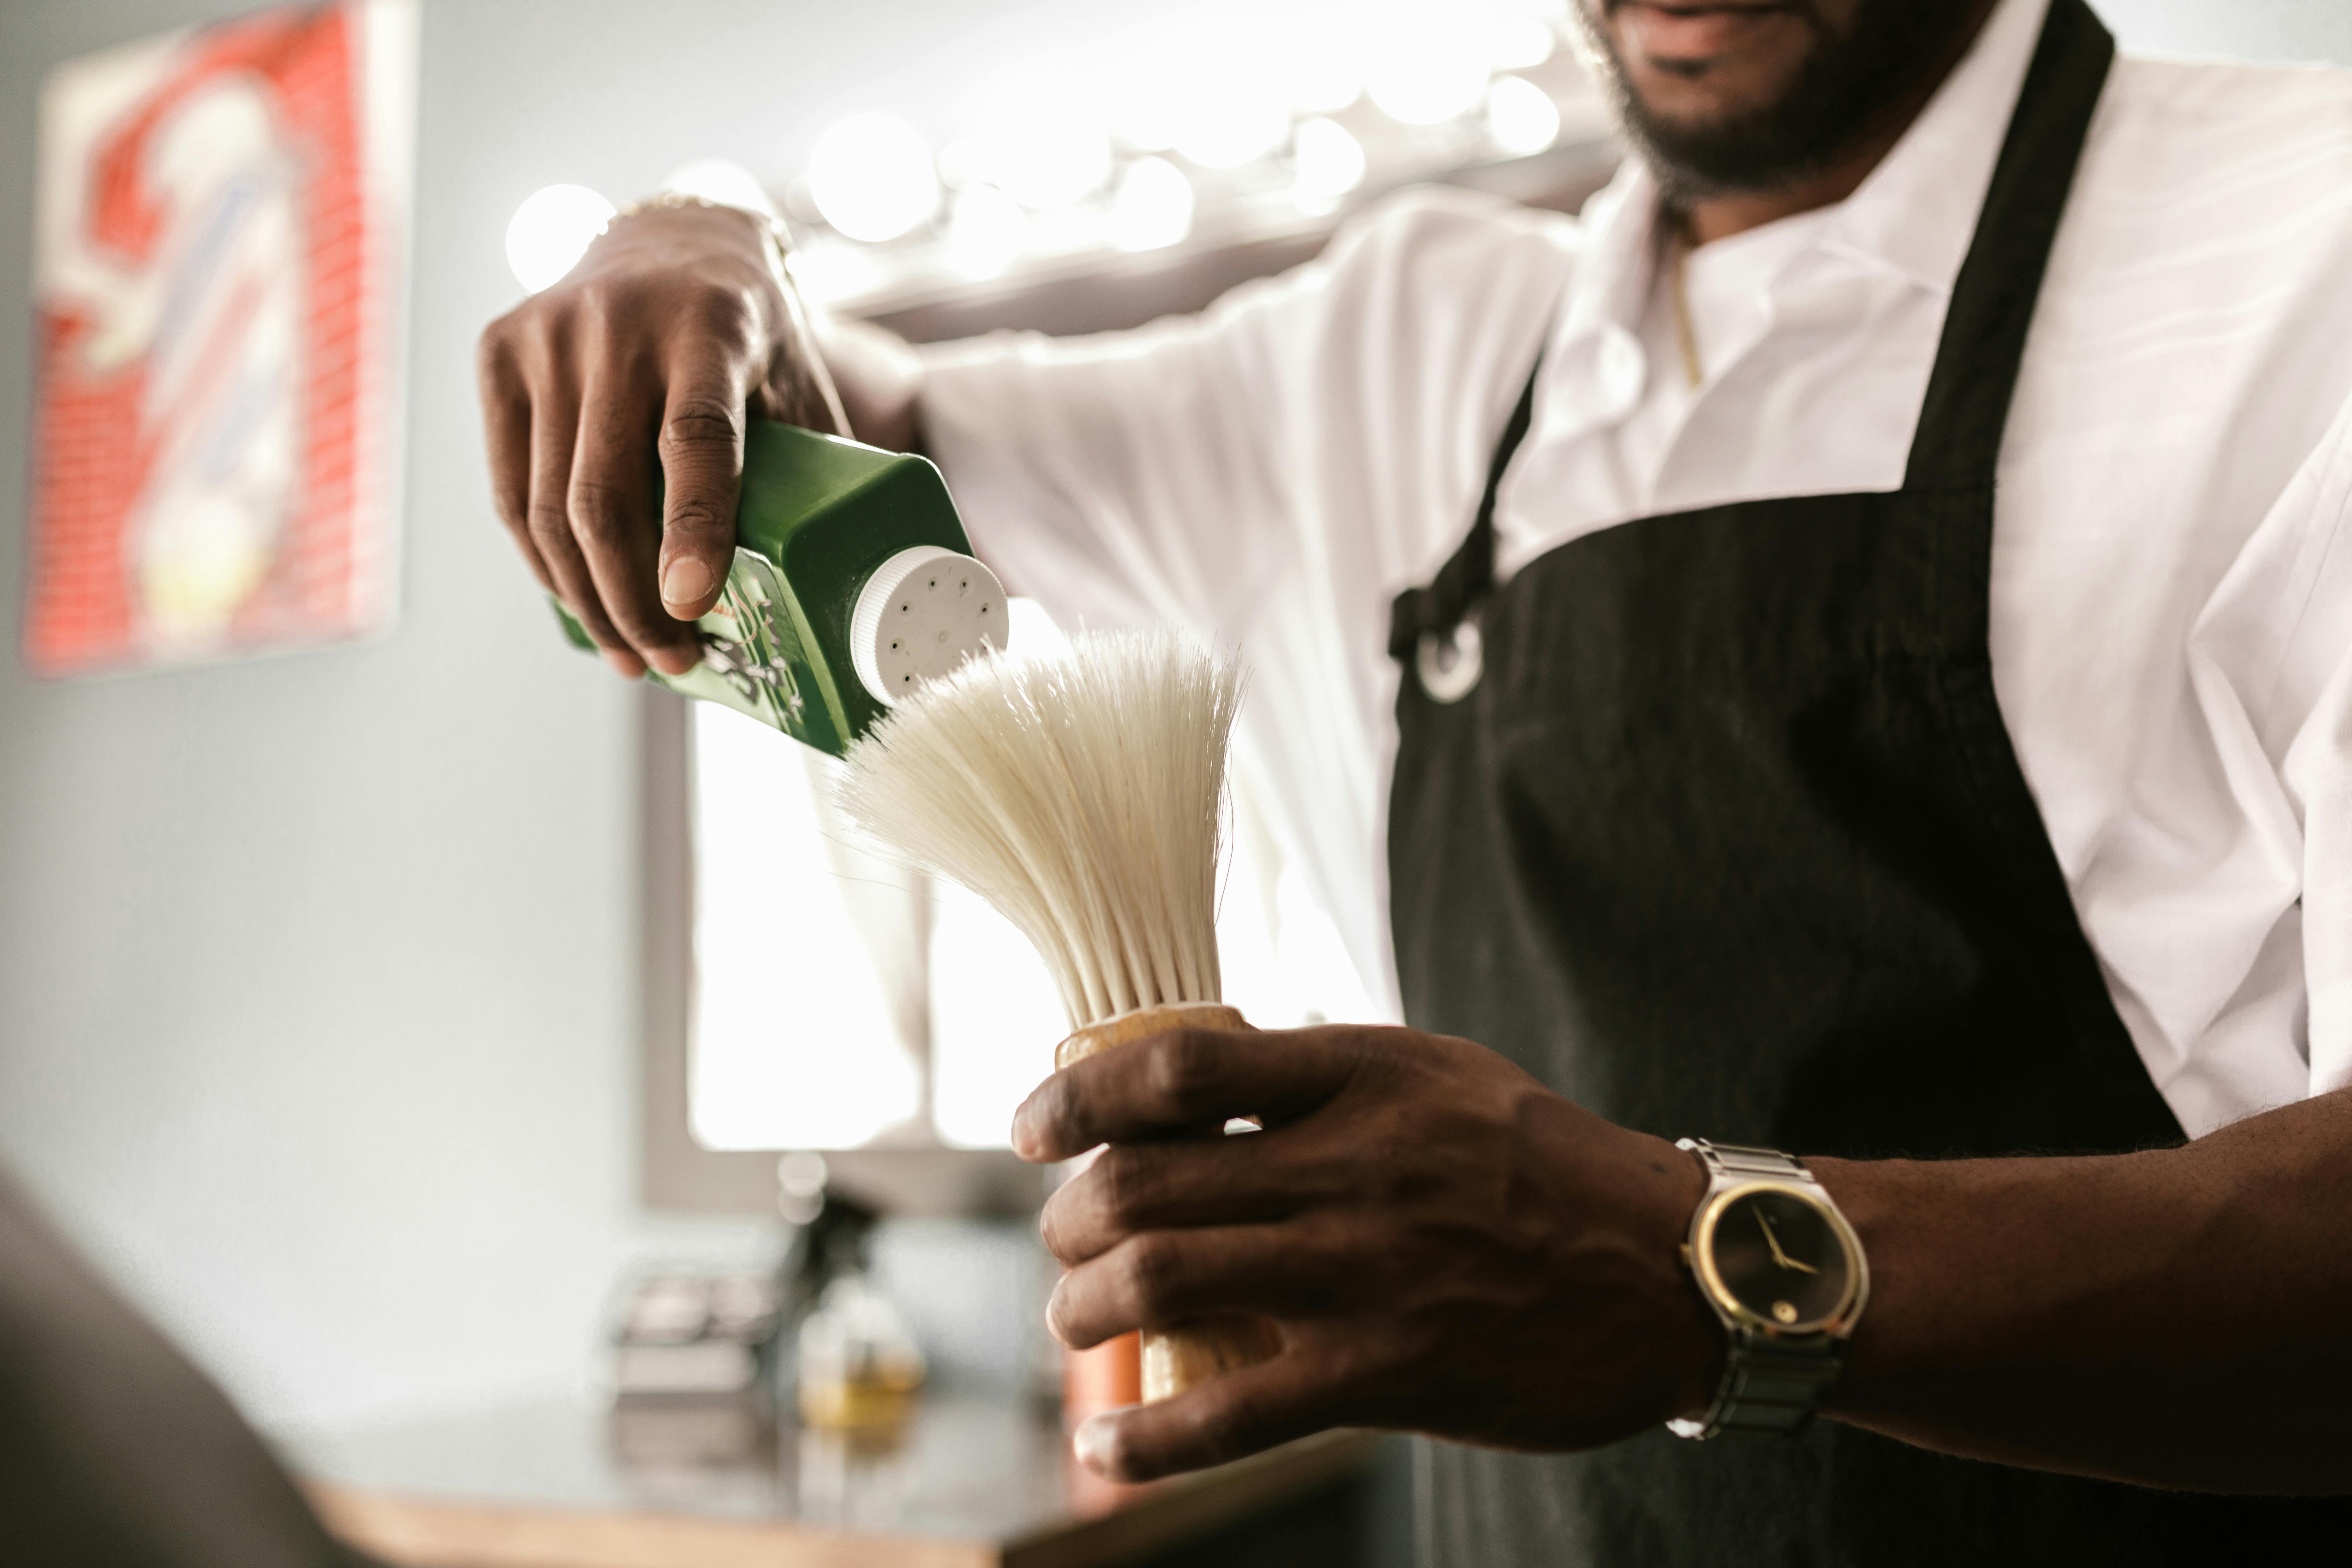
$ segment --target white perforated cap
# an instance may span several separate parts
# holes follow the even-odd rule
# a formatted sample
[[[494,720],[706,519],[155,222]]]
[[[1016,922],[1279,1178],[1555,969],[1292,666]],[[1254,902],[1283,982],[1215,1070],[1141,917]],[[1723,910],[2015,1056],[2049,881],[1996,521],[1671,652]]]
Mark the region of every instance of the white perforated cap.
[[[884,704],[895,704],[923,681],[947,674],[982,649],[1006,647],[1008,613],[1003,586],[992,571],[978,559],[937,546],[918,546],[898,552],[875,571],[859,593],[851,623],[851,651],[856,673],[868,692]]]

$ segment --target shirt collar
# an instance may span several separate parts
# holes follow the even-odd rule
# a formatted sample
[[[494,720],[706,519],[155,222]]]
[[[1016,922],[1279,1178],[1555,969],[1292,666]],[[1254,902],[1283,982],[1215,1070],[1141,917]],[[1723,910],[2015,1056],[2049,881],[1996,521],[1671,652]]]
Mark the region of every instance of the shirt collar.
[[[1855,258],[1879,263],[1933,290],[1948,294],[1973,238],[1977,219],[2046,16],[2049,0],[2001,0],[1964,57],[1888,155],[1836,210],[1821,243]]]
[[[1949,293],[1973,237],[1977,216],[2051,0],[2000,0],[1967,53],[1889,153],[1853,194],[1834,208],[1808,247],[1886,268],[1937,293]],[[1589,202],[1580,216],[1586,242],[1551,340],[1555,360],[1572,358],[1584,341],[1613,329],[1635,331],[1649,294],[1655,260],[1661,193],[1654,177],[1640,157],[1627,157],[1610,184]]]

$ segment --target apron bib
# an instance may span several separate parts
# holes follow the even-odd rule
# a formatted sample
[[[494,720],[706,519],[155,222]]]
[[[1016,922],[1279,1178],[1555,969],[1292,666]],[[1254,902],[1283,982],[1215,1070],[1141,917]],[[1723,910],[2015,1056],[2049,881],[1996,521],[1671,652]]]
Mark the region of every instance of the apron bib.
[[[1498,588],[1492,581],[1494,491],[1530,418],[1533,376],[1497,448],[1472,534],[1435,580],[1397,600],[1390,647],[1404,665],[1389,836],[1392,927],[1408,1021],[1488,1045],[1580,1104],[1634,1129],[1828,1155],[1935,1157],[2129,1151],[2183,1140],[2115,1009],[1997,709],[1987,645],[1994,475],[2011,395],[2048,255],[2114,45],[2081,0],[2053,0],[1952,300],[1901,489],[1746,502],[1624,523],[1559,545]],[[1590,1455],[1528,1457],[1422,1444],[1419,1498],[1424,1560],[1451,1568],[1591,1563],[1601,1568],[2258,1563],[2352,1539],[2352,1507],[2173,1494],[1954,1459],[1822,1420],[1797,1438],[1682,1442],[1659,1430]]]

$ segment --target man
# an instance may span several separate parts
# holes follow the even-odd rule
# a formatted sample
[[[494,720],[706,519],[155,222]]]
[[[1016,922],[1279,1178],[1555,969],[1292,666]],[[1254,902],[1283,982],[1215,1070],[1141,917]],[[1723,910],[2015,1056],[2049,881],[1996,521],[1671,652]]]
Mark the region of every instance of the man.
[[[1055,1330],[1073,1345],[1215,1310],[1272,1318],[1283,1352],[1172,1401],[1099,1417],[1077,1440],[1097,1468],[1139,1478],[1210,1463],[1332,1424],[1425,1432],[1424,1544],[1444,1564],[2266,1562],[2346,1539],[2352,1370],[2338,1343],[2352,1241],[2352,85],[2335,73],[2123,63],[2081,0],[1583,0],[1637,156],[1576,225],[1453,195],[1403,197],[1354,227],[1320,262],[1183,321],[1068,345],[1007,338],[921,355],[835,327],[824,353],[861,437],[929,449],[955,486],[982,550],[1062,615],[1191,622],[1238,640],[1258,672],[1244,741],[1373,973],[1382,859],[1406,1029],[1176,1036],[1090,1059],[1046,1082],[1021,1110],[1014,1147],[1039,1161],[1112,1147],[1047,1206]],[[490,329],[483,376],[499,509],[527,555],[625,672],[684,669],[725,560],[743,408],[812,419],[827,394],[742,216],[660,207],[622,219],[570,279]],[[1263,1136],[1200,1144],[1167,1133],[1244,1111],[1268,1118]]]

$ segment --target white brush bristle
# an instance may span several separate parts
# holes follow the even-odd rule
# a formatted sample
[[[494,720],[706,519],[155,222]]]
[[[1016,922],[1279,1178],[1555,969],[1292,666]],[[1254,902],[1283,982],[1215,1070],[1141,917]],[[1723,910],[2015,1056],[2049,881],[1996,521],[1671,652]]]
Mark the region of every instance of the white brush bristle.
[[[1058,984],[1074,1028],[1143,1006],[1222,1000],[1214,926],[1222,797],[1229,739],[1244,681],[1239,664],[1171,633],[1083,634],[1059,657],[982,656],[919,689],[850,749],[839,799],[848,816],[866,833],[927,869],[964,885],[1012,921],[1034,943]]]

